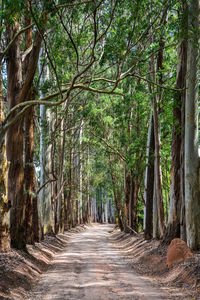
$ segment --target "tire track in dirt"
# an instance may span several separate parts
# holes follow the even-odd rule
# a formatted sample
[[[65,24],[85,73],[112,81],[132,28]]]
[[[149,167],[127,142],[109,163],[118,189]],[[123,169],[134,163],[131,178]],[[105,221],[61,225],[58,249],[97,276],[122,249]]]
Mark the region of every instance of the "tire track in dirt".
[[[39,281],[33,289],[29,300],[107,300],[139,300],[141,299],[150,300],[187,299],[179,293],[171,296],[165,287],[161,288],[157,286],[154,281],[136,274],[129,264],[124,259],[123,252],[112,245],[112,240],[110,232],[112,231],[113,225],[104,224],[104,225],[95,224],[91,226],[85,231],[78,233],[70,238],[68,245],[62,253],[57,254],[51,266],[46,273],[41,276]]]

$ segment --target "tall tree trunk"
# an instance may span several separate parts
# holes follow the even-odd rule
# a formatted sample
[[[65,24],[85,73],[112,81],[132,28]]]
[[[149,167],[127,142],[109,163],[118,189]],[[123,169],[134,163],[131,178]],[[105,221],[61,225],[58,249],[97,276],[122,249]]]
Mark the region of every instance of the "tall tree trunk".
[[[161,96],[161,91],[157,91],[156,95],[153,96],[152,101],[153,112],[154,126],[155,151],[155,173],[156,191],[158,213],[159,229],[161,237],[163,236],[164,232],[164,213],[163,196],[162,181],[161,160],[161,147],[160,132],[159,111]],[[162,80],[163,58],[163,52],[164,44],[162,36],[161,35],[159,43],[160,49],[158,53],[157,64],[157,69],[159,81],[159,84],[162,84]],[[152,65],[151,69],[154,70],[153,60],[151,63]]]
[[[10,249],[10,244],[9,225],[9,207],[7,195],[7,165],[6,152],[5,137],[4,135],[3,139],[0,144],[0,252],[9,251]],[[1,64],[0,66],[0,124],[4,119],[4,110],[3,91],[3,86],[1,68]]]
[[[72,163],[72,148],[71,141],[72,143],[71,136],[71,130],[69,133],[69,144],[68,142],[69,148],[68,146],[69,152],[69,159],[68,176],[68,191],[66,196],[65,205],[65,230],[67,230],[71,228],[72,224],[72,180],[73,176],[72,171],[73,168]]]
[[[40,105],[40,187],[41,189],[39,195],[39,211],[42,234],[49,234],[54,232],[54,223],[52,201],[51,185],[55,185],[50,183],[46,184],[46,182],[52,180],[51,176],[52,170],[52,165],[54,161],[51,156],[51,151],[54,144],[54,140],[52,143],[48,143],[47,139],[50,135],[50,128],[52,120],[51,113],[48,113],[47,109],[45,105]],[[41,85],[45,84],[45,81],[49,80],[49,69],[47,65],[43,70],[43,74],[41,78]],[[46,94],[42,91],[41,95],[43,98]]]
[[[140,186],[139,185],[139,178],[137,177],[136,177],[134,182],[132,177],[131,190],[132,197],[131,202],[131,227],[134,231],[138,232],[138,198]]]
[[[73,216],[73,226],[77,226],[75,225],[79,224],[79,209],[80,211],[79,202],[79,194],[80,186],[79,188],[80,183],[79,182],[80,178],[80,174],[79,170],[80,166],[79,167],[80,162],[79,149],[76,144],[75,146],[75,140],[78,140],[79,138],[79,132],[77,133],[73,133],[73,140],[74,144],[72,158],[73,156],[73,187],[74,185],[73,192],[73,202],[72,206]]]
[[[125,164],[124,169],[125,167],[124,176],[124,197],[125,201],[124,208],[124,215],[125,221],[124,219],[125,225],[125,232],[130,232],[131,222],[131,183],[132,179],[131,172],[127,172],[126,168],[127,168]]]
[[[158,96],[154,96],[152,102],[153,111],[154,125],[154,129],[155,149],[155,172],[156,192],[156,196],[158,204],[157,205],[158,212],[158,216],[160,231],[161,236],[163,236],[164,230],[164,212],[163,201],[162,186],[162,182],[161,161],[161,152],[160,147],[161,143],[160,139],[160,135],[159,114],[158,109],[159,101]]]
[[[153,199],[153,238],[157,238],[156,239],[160,237],[159,225],[158,218],[158,206],[157,208],[158,203],[157,200],[156,185],[155,176],[154,178],[154,182]],[[155,174],[155,171],[154,172]]]
[[[34,109],[33,107],[28,110],[24,120],[25,134],[25,165],[24,169],[25,199],[25,238],[27,244],[33,244],[35,241],[39,243],[39,234],[38,213],[37,198],[36,194],[35,183],[35,177],[34,160],[33,162],[34,154],[34,120],[33,122],[34,114]],[[26,50],[32,46],[32,28],[26,31],[25,38],[25,42]],[[31,100],[33,97],[33,88],[31,87],[26,100]],[[29,60],[29,54],[25,60],[25,64],[24,69],[26,74],[28,66]],[[25,26],[31,25],[31,20],[27,17],[25,17]]]
[[[9,163],[8,174],[8,199],[11,203],[10,220],[11,244],[13,247],[21,249],[26,247],[25,231],[24,226],[25,214],[24,181],[23,156],[23,120],[19,119],[16,123],[9,128],[7,132],[7,159]],[[11,110],[16,105],[26,100],[32,85],[38,62],[39,54],[42,38],[42,34],[45,27],[46,18],[44,18],[43,28],[40,32],[36,31],[32,50],[30,54],[29,60],[25,76],[22,83],[22,62],[20,44],[21,44],[19,36],[15,39],[8,51],[7,56],[7,78],[8,82],[7,93],[8,109]],[[7,26],[8,43],[11,41],[19,30],[19,24],[16,20],[14,24]],[[11,117],[14,117],[18,112],[14,112]]]
[[[29,112],[25,117],[25,167],[24,171],[25,177],[25,207],[26,205],[25,214],[26,214],[25,221],[25,226],[26,244],[32,244],[35,242],[39,242],[39,234],[38,213],[38,209],[36,192],[35,183],[35,172],[33,159],[34,153],[34,127],[33,120],[34,108],[30,108]]]
[[[60,123],[60,130],[61,134],[60,135],[60,139],[58,149],[58,161],[59,159],[58,166],[59,171],[58,178],[58,191],[57,200],[58,204],[57,209],[57,213],[58,231],[56,232],[63,232],[64,230],[64,185],[65,185],[64,181],[63,170],[64,165],[65,145],[65,120],[62,120]]]
[[[125,230],[124,219],[122,208],[122,206],[120,202],[121,198],[121,196],[117,188],[114,176],[112,169],[112,163],[110,155],[109,156],[110,173],[111,177],[112,183],[112,186],[114,198],[117,214],[119,226],[121,231]]]
[[[149,129],[148,135],[147,150],[147,159],[146,164],[147,164],[146,168],[145,181],[145,191],[144,195],[145,205],[145,218],[144,222],[145,232],[145,239],[151,239],[153,235],[153,202],[154,182],[154,152],[155,148],[154,137],[154,132],[153,117],[151,114]]]
[[[184,185],[181,179],[182,175],[181,175],[184,170],[184,160],[180,158],[185,153],[181,151],[184,144],[184,123],[182,127],[182,119],[184,119],[185,110],[182,110],[182,106],[184,106],[185,100],[185,89],[181,92],[177,92],[175,96],[174,106],[173,111],[174,122],[172,136],[172,155],[171,172],[170,195],[170,201],[169,214],[168,225],[167,230],[165,236],[165,240],[169,243],[173,238],[178,237],[183,237],[181,234],[181,224],[185,224],[184,217],[181,221],[181,212],[184,208],[184,192],[181,192]],[[178,56],[177,75],[176,84],[177,88],[181,89],[185,88],[186,75],[187,53],[187,41],[186,37],[187,31],[185,24],[185,17],[187,9],[185,1],[184,2],[180,12],[182,18],[182,22],[180,24],[180,40],[178,52]]]
[[[23,120],[19,119],[16,123],[9,128],[7,132],[7,159],[9,163],[8,174],[8,200],[11,204],[10,219],[11,246],[22,250],[26,246],[24,232],[24,219],[25,215],[24,206],[24,180],[23,157]],[[16,105],[22,101],[19,95],[22,85],[22,68],[20,48],[20,39],[18,36],[10,48],[8,52],[7,67],[7,76],[8,82],[7,93],[8,109],[10,110]],[[8,35],[8,41],[12,40],[14,36],[19,30],[19,25],[16,20],[14,25],[8,27],[7,31]]]
[[[154,135],[155,151],[154,174],[154,188],[156,195],[154,193],[154,199],[157,198],[157,205],[153,204],[153,216],[154,220],[153,223],[153,227],[156,226],[153,230],[153,236],[158,233],[157,228],[157,224],[156,220],[158,215],[159,232],[161,236],[163,236],[164,230],[164,208],[163,204],[162,183],[161,158],[161,151],[160,130],[159,113],[160,99],[161,95],[161,91],[155,91],[154,88],[149,87],[150,92],[154,94],[151,97],[152,109],[153,115]],[[163,53],[163,41],[161,36],[159,43],[160,49],[158,53],[157,64],[157,70],[159,79],[159,83],[162,84],[162,75]],[[155,64],[155,59],[152,55],[150,62],[150,70],[152,74],[152,78],[154,82],[156,81]],[[152,44],[154,41],[154,37],[151,29],[150,33],[152,37],[151,40]]]
[[[82,223],[83,219],[83,158],[82,147],[83,129],[83,121],[81,121],[81,125],[79,135],[79,220],[80,224]]]
[[[187,67],[186,92],[185,115],[185,189],[186,223],[187,243],[190,248],[194,250],[200,248],[200,203],[199,199],[200,195],[199,186],[199,167],[198,144],[198,77],[199,55],[199,27],[200,5],[199,0],[189,0],[188,15],[188,25],[189,33],[188,44]]]

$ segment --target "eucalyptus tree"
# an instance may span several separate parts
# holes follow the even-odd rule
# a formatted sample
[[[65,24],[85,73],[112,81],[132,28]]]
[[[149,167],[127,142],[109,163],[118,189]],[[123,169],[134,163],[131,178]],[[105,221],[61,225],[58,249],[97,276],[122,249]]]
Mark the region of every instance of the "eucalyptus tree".
[[[166,239],[170,238],[169,241],[174,237],[180,237],[186,241],[185,222],[185,191],[184,181],[185,183],[184,174],[184,145],[185,123],[185,98],[186,76],[187,66],[186,68],[187,60],[187,37],[188,33],[187,24],[187,1],[182,1],[179,5],[178,10],[179,22],[178,35],[179,43],[177,56],[177,66],[176,87],[181,90],[175,93],[174,97],[173,112],[173,123],[172,144],[171,155],[172,159],[171,164],[171,173],[170,196],[170,202],[169,213],[168,226],[166,234]]]
[[[178,130],[184,123],[179,119],[184,100],[186,43],[186,39],[180,34],[180,49],[176,87],[171,87],[175,79],[177,61],[175,58],[177,30],[184,31],[183,23],[178,24],[178,16],[174,10],[179,6],[177,1],[120,1],[116,0],[104,1],[25,1],[18,0],[13,7],[9,0],[5,3],[7,20],[3,19],[8,37],[6,51],[2,51],[3,58],[7,54],[7,87],[8,113],[3,121],[3,100],[1,96],[1,117],[0,138],[2,153],[5,146],[4,137],[7,130],[7,157],[9,162],[8,185],[8,202],[6,196],[6,170],[1,180],[2,194],[0,203],[1,211],[6,218],[11,202],[11,242],[13,247],[24,248],[26,242],[33,243],[38,237],[37,202],[34,195],[38,193],[34,178],[33,127],[35,115],[33,107],[37,105],[48,105],[52,120],[46,138],[40,121],[42,135],[40,145],[43,158],[46,151],[43,142],[44,138],[50,146],[51,160],[47,171],[49,178],[41,178],[40,187],[41,207],[47,205],[50,213],[44,210],[42,225],[44,228],[46,215],[51,216],[51,230],[57,232],[89,219],[91,208],[89,188],[98,172],[87,172],[95,154],[105,165],[100,177],[105,172],[108,183],[106,187],[110,194],[111,187],[121,228],[137,231],[140,211],[143,201],[143,190],[149,187],[145,197],[147,212],[145,216],[146,235],[152,236],[152,199],[154,190],[154,207],[159,219],[160,235],[164,234],[164,224],[168,209],[170,128],[174,112],[171,178],[171,192],[169,225],[181,221],[179,203],[184,207],[183,152],[183,133]],[[191,224],[192,219],[196,220],[191,198],[188,198],[187,206],[188,242],[192,247],[196,247],[194,240],[198,240],[197,223]],[[198,58],[196,47],[193,53],[189,39],[188,74],[186,102],[190,104],[193,88],[191,74],[192,58]],[[148,170],[148,175],[152,171],[155,158],[154,180],[144,182],[145,158],[145,148],[148,132],[149,118],[152,129],[149,134]],[[106,184],[105,179],[101,177],[99,183],[94,186],[103,200],[106,193],[102,186]],[[40,49],[42,45],[46,59],[42,63],[42,68],[37,70]],[[187,198],[191,191],[187,173],[185,179]],[[197,183],[197,144],[195,144],[195,178]],[[45,77],[44,72],[48,65],[50,80],[39,80]],[[6,233],[9,242],[7,220],[5,226],[1,223],[2,232]],[[184,0],[182,10],[186,11],[186,4],[189,3],[192,11],[192,2]],[[3,153],[0,163],[1,170],[6,161]],[[47,83],[43,96],[37,92]],[[185,163],[188,163],[188,154],[190,149],[186,147]],[[51,193],[47,202],[44,196],[45,190]],[[191,134],[187,133],[185,140],[186,145]],[[200,210],[195,199],[197,216]],[[198,17],[194,15],[196,30]],[[162,187],[162,175],[164,180],[164,195]],[[45,172],[42,163],[41,174]],[[188,118],[184,128],[188,128]],[[55,221],[52,225],[52,215]],[[193,24],[190,16],[189,23]],[[188,171],[192,172],[189,164]]]
[[[3,137],[0,141],[0,251],[8,251],[10,248],[9,223],[9,207],[7,195],[7,164],[6,151],[5,136],[3,136]],[[0,19],[2,31],[1,29],[0,34],[0,45],[1,49],[0,60],[0,124],[3,122],[5,113],[4,101],[3,88],[3,78],[2,73],[3,59],[6,52],[4,47],[3,38],[4,37],[3,32],[4,23],[3,14],[3,7],[1,4],[1,19]],[[4,30],[5,32],[5,27]],[[1,124],[0,127],[1,129]]]
[[[200,204],[199,197],[200,193],[199,186],[199,174],[198,135],[198,118],[199,76],[198,78],[199,70],[199,37],[200,15],[200,4],[198,0],[189,1],[188,6],[188,31],[189,29],[188,40],[187,65],[185,109],[185,202],[186,224],[186,229],[187,243],[189,247],[195,250],[200,248]]]
[[[7,196],[7,166],[6,151],[5,142],[4,140],[1,144],[0,151],[0,251],[8,251],[10,248],[9,225],[9,208]],[[4,106],[3,87],[3,83],[1,69],[0,71],[0,121],[1,123],[4,119]]]
[[[7,15],[9,14],[7,25],[8,45],[10,45],[7,54],[7,72],[8,90],[7,95],[9,112],[2,124],[1,136],[3,137],[7,129],[7,157],[9,162],[8,179],[8,199],[11,203],[11,225],[10,229],[12,246],[19,248],[25,248],[26,238],[24,234],[24,224],[28,224],[25,219],[24,208],[25,210],[24,187],[23,146],[23,122],[21,117],[30,106],[40,103],[52,105],[58,105],[67,101],[72,90],[77,89],[83,89],[95,92],[97,91],[83,81],[83,75],[87,74],[89,69],[98,62],[95,56],[101,55],[101,50],[97,44],[101,45],[103,37],[107,34],[112,22],[116,5],[114,1],[110,4],[109,10],[107,7],[106,12],[109,17],[106,26],[98,31],[96,22],[97,14],[100,5],[95,6],[91,4],[83,5],[84,9],[87,6],[86,11],[86,19],[82,19],[85,27],[86,26],[91,30],[82,32],[83,38],[89,37],[88,44],[80,46],[78,50],[72,38],[71,34],[66,25],[60,10],[73,10],[77,13],[76,6],[60,5],[56,6],[53,2],[33,4],[31,1],[25,2],[18,1],[13,11],[9,3],[6,3]],[[68,87],[61,90],[60,85],[55,66],[52,61],[49,45],[44,34],[48,14],[51,18],[52,9],[56,13],[57,19],[59,19],[68,41],[72,46],[74,55],[73,64],[76,67],[70,71],[76,73],[63,84]],[[48,96],[41,101],[36,100],[28,101],[29,93],[31,89],[38,62],[39,53],[42,41],[44,42],[46,52],[52,68],[55,74],[56,81],[59,91],[52,95]],[[35,28],[32,44],[34,46],[28,48],[23,54],[21,50],[22,45],[20,35],[24,31],[20,31],[20,23],[23,18],[23,14],[29,15],[34,25],[28,26]],[[22,74],[22,60],[28,55],[29,57],[26,72]],[[46,101],[60,94],[62,99],[56,102],[58,103]],[[109,91],[104,91],[107,93],[115,93],[115,87]],[[78,51],[82,52],[82,61],[80,61]],[[78,24],[80,31],[83,24]],[[64,98],[62,92],[68,94]],[[29,10],[27,10],[27,2],[29,5]],[[83,8],[80,13],[85,13]],[[87,20],[87,26],[83,21]],[[78,42],[80,37],[78,34],[77,38]],[[100,15],[97,19],[100,20]]]

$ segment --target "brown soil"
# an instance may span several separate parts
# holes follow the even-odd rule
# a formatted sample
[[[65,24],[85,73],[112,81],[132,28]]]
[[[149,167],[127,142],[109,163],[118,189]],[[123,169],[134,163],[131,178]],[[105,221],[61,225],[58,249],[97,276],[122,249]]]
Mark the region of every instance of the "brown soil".
[[[179,262],[184,261],[190,258],[193,258],[194,256],[190,249],[187,245],[185,241],[184,241],[179,238],[176,238],[172,240],[168,248],[167,253],[167,258],[166,262],[168,267],[169,267],[173,264]]]
[[[44,241],[33,246],[28,246],[29,254],[13,250],[8,253],[0,254],[0,299],[20,300],[23,299],[58,299],[62,300],[85,299],[97,300],[126,299],[200,299],[200,253],[195,253],[194,257],[180,263],[177,263],[168,268],[166,264],[166,260],[167,246],[161,245],[159,241],[154,240],[145,242],[142,235],[135,236],[123,233],[116,229],[113,230],[113,225],[100,225],[94,224],[91,226],[81,226],[65,233],[54,236],[47,236]]]
[[[64,234],[60,234],[56,236],[46,236],[45,238],[41,243],[37,243],[33,246],[27,246],[29,254],[24,252],[16,250],[12,250],[7,253],[0,253],[0,300],[8,299],[13,300],[15,299],[20,300],[24,299],[28,296],[31,289],[36,284],[39,279],[41,274],[49,269],[53,261],[54,257],[64,249],[66,248],[69,239],[74,235],[79,232],[85,230],[86,226],[79,226],[79,227],[72,229]]]
[[[166,262],[167,252],[168,246],[164,244],[157,240],[145,241],[142,233],[135,236],[118,231],[120,230],[115,229],[112,236],[116,247],[122,250],[127,261],[131,264],[133,269],[139,274],[145,275],[154,279],[159,282],[160,286],[164,286],[168,287],[171,292],[177,289],[181,289],[186,295],[184,299],[188,299],[195,300],[200,299],[200,252],[194,252],[194,257],[186,260],[182,262],[178,262],[172,265],[168,269]]]

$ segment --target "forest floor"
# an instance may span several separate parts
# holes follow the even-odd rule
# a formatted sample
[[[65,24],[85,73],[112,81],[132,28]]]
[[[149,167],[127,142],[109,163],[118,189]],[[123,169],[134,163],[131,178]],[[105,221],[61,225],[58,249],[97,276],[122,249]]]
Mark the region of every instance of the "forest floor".
[[[46,236],[45,240],[32,246],[28,246],[29,253],[13,250],[8,253],[0,253],[0,300],[6,299],[53,300],[91,300],[146,299],[150,300],[184,299],[200,299],[200,253],[195,253],[195,257],[184,262],[175,264],[169,268],[166,265],[166,256],[167,246],[161,245],[160,241],[145,241],[142,235],[133,236],[133,235],[122,233],[112,225],[104,224],[105,225],[93,224],[92,225],[80,226],[57,236]]]

